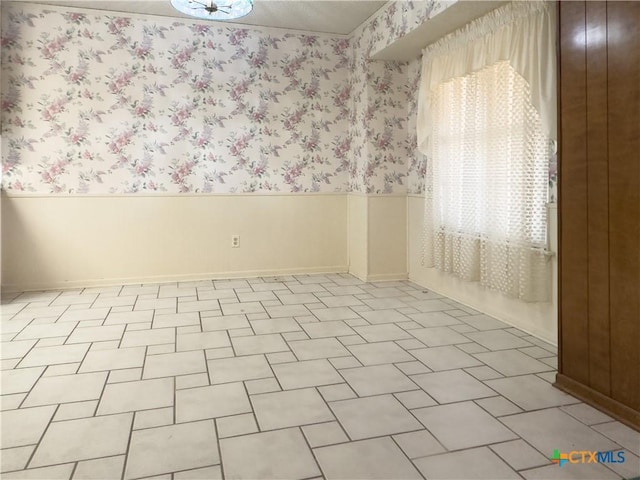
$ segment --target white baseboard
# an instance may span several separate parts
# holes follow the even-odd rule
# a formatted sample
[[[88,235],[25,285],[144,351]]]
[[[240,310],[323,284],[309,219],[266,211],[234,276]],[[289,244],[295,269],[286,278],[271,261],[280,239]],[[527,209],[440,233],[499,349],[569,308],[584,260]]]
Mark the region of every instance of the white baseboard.
[[[20,285],[2,285],[1,289],[8,293],[18,292],[48,290],[61,290],[87,287],[103,287],[123,285],[149,284],[179,282],[206,280],[215,280],[241,278],[249,278],[279,276],[310,274],[343,273],[347,273],[349,268],[345,265],[338,266],[318,267],[287,269],[255,270],[248,271],[216,272],[196,274],[185,274],[154,276],[99,279],[73,280],[75,281]]]
[[[408,274],[405,272],[398,272],[400,273],[379,274],[367,275],[366,280],[364,281],[371,282],[395,281],[405,280],[409,279],[408,278]]]
[[[493,317],[503,322],[538,338],[554,346],[558,346],[556,327],[556,323],[551,327],[547,325],[538,326],[540,318],[550,317],[553,304],[530,304],[507,298],[495,292],[484,291],[485,295],[467,295],[460,289],[441,283],[432,283],[416,276],[409,274],[409,280],[419,286],[444,296],[475,310]],[[474,285],[469,285],[466,290],[476,290],[480,293],[481,287]],[[511,308],[500,305],[501,300],[507,303]],[[459,281],[454,279],[451,283]],[[492,297],[493,301],[487,299]]]

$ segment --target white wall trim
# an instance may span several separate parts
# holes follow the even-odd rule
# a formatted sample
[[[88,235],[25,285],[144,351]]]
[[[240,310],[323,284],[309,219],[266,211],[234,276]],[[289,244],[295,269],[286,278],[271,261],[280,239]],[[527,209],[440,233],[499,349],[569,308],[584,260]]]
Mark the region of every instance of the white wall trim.
[[[9,293],[29,291],[74,289],[81,287],[107,287],[111,286],[165,283],[206,280],[218,280],[244,278],[250,278],[307,274],[348,273],[348,267],[343,264],[338,266],[259,270],[236,271],[209,273],[151,276],[98,279],[77,280],[66,282],[59,282],[40,284],[19,285],[11,284],[2,286],[2,290]]]
[[[177,197],[181,198],[194,197],[234,197],[245,196],[249,197],[270,196],[342,196],[373,197],[383,197],[387,198],[396,197],[404,197],[402,198],[417,196],[423,197],[423,195],[419,195],[403,193],[377,193],[343,192],[339,191],[333,192],[293,192],[271,191],[243,192],[216,192],[198,193],[200,192],[186,193],[154,192],[126,193],[54,193],[22,192],[2,189],[1,194],[9,198],[116,198],[120,197],[137,198]]]
[[[494,317],[507,324],[526,332],[557,347],[557,335],[555,319],[548,319],[552,314],[554,307],[552,303],[528,303],[509,298],[496,292],[485,289],[475,283],[463,281],[433,269],[424,269],[428,271],[416,274],[410,271],[409,280],[420,286],[440,294],[487,315]],[[547,325],[537,326],[544,322],[538,321],[547,318]],[[524,321],[518,320],[524,317]]]
[[[267,196],[271,197],[284,196],[346,196],[349,192],[289,192],[271,191],[249,192],[235,192],[187,193],[151,192],[131,193],[116,193],[112,194],[104,193],[70,193],[60,194],[29,192],[19,192],[2,190],[2,194],[9,198],[123,198],[147,198],[170,197],[188,198],[191,197],[254,197]]]
[[[358,197],[364,197],[368,198],[373,197],[406,197],[407,193],[406,192],[396,193],[373,193],[351,192],[347,192],[349,196],[350,195]]]
[[[365,281],[370,282],[396,281],[397,280],[406,280],[409,278],[407,272],[397,272],[399,273],[377,274],[373,274],[367,276]]]

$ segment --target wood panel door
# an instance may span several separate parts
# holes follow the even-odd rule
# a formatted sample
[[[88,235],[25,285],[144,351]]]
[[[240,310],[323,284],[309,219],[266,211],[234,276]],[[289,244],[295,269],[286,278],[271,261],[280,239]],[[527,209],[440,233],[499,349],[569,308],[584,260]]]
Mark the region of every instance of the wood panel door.
[[[604,409],[626,423],[640,430],[640,2],[561,1],[559,5],[559,114],[560,118],[559,179],[559,277],[560,281],[559,342],[559,373],[555,385]]]

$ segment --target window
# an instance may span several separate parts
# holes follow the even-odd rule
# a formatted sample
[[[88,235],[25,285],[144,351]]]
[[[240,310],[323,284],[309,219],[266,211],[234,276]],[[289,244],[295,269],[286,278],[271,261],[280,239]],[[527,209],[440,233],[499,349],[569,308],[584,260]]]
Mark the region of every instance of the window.
[[[432,122],[431,147],[426,182],[426,226],[425,259],[439,269],[517,297],[527,297],[535,265],[544,274],[547,261],[543,250],[546,246],[547,232],[546,204],[548,183],[549,143],[542,130],[539,114],[531,103],[528,83],[507,63],[503,61],[463,77],[459,77],[437,86],[432,95]]]
[[[550,264],[547,249],[547,221],[548,177],[552,140],[555,135],[555,43],[552,9],[544,2],[513,2],[455,32],[424,51],[417,124],[420,149],[427,157],[427,170],[425,178],[425,209],[424,264],[526,301],[548,301],[550,294]]]

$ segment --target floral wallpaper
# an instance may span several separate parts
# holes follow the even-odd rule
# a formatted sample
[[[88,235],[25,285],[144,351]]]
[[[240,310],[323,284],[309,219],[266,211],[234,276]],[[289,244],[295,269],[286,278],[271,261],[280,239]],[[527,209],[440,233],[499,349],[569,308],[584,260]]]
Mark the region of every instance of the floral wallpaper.
[[[427,157],[418,150],[416,125],[417,119],[418,91],[421,73],[422,63],[421,59],[416,59],[407,65],[407,74],[408,78],[407,83],[409,91],[407,104],[408,116],[408,130],[409,134],[407,139],[409,152],[407,174],[407,191],[411,194],[424,194],[424,178],[426,173],[427,161]]]
[[[407,103],[410,97],[407,93],[406,65],[394,62],[370,61],[377,35],[379,21],[395,4],[369,22],[358,28],[351,37],[353,59],[351,127],[352,149],[352,159],[350,171],[350,188],[353,192],[384,194],[406,192],[407,159],[409,154],[407,139]]]
[[[4,5],[2,19],[2,156],[3,188],[13,193],[28,192],[43,194],[87,193],[100,194],[159,192],[174,193],[292,192],[422,193],[426,159],[416,148],[415,121],[421,63],[419,58],[407,64],[370,61],[371,56],[454,4],[456,0],[393,1],[348,38],[252,28],[231,28],[218,24],[188,23],[160,17],[134,18],[70,12],[33,5]],[[555,164],[550,167],[551,200],[555,198]]]
[[[353,55],[352,96],[352,158],[350,170],[350,189],[355,192],[381,194],[404,193],[420,187],[419,168],[414,166],[416,156],[420,156],[415,146],[415,109],[413,105],[416,89],[410,78],[410,65],[393,62],[370,61],[372,56],[455,3],[455,0],[392,1],[377,15],[357,29],[351,37]]]
[[[3,188],[13,192],[109,194],[147,192],[188,193],[274,191],[291,192],[325,192],[348,191],[351,145],[351,51],[349,39],[189,23],[160,18],[144,19],[47,10],[37,6],[3,6],[2,45],[2,90]]]
[[[393,193],[406,193],[407,162],[410,152],[407,141],[409,133],[407,124],[406,65],[394,62],[369,62],[367,76],[367,103],[361,118],[367,152],[367,160],[362,173],[366,193],[386,194]]]
[[[367,25],[369,32],[369,42],[372,54],[374,54],[393,43],[410,32],[457,2],[458,0],[409,0],[405,1],[396,1],[391,3],[381,12],[372,19]]]

